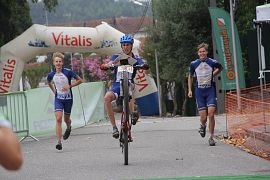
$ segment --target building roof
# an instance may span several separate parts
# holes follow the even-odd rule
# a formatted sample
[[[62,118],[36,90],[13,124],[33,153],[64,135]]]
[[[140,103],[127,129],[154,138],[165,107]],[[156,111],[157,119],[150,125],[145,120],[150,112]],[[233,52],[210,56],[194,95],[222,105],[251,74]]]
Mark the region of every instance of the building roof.
[[[153,20],[152,17],[148,17],[147,16],[143,17],[120,17],[107,19],[91,20],[89,21],[73,22],[60,23],[54,24],[49,25],[52,26],[59,26],[78,27],[96,27],[96,26],[101,24],[101,22],[106,22],[111,26],[124,33],[125,34],[135,34],[139,31],[146,26],[151,25],[152,25]]]

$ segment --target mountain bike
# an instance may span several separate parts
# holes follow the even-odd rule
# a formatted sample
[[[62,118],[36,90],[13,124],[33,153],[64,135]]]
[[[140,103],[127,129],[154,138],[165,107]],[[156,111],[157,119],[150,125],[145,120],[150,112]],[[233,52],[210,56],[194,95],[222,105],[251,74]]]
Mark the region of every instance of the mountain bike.
[[[141,68],[141,66],[137,65],[138,66],[124,65],[119,65],[118,68],[117,78],[120,80],[120,99],[122,103],[121,124],[119,142],[120,142],[120,147],[122,148],[122,152],[124,156],[124,165],[128,165],[128,147],[130,142],[132,142],[131,129],[132,123],[130,122],[131,116],[129,106],[130,99],[132,98],[132,94],[134,86],[131,79],[134,70]]]
[[[131,128],[130,117],[129,102],[132,95],[132,91],[131,87],[132,85],[130,81],[131,80],[131,76],[133,72],[133,66],[129,65],[122,65],[118,67],[117,79],[118,77],[120,81],[120,100],[122,100],[122,108],[121,119],[120,138],[119,136],[120,147],[122,148],[122,152],[124,156],[124,164],[128,166],[128,145],[130,141],[131,143]]]
[[[141,69],[145,69],[145,70],[149,69],[148,65],[147,64],[139,65],[134,65],[136,61],[136,60],[131,57],[126,57],[122,60],[121,57],[114,61],[114,64],[109,69],[113,70],[117,68],[116,81],[121,83],[120,84],[120,93],[119,97],[120,103],[122,106],[121,118],[120,137],[119,136],[120,147],[122,148],[122,152],[124,156],[124,164],[128,166],[128,151],[129,153],[128,147],[130,142],[132,142],[131,129],[132,123],[130,122],[131,116],[129,105],[130,99],[132,98],[132,94],[134,87],[133,81],[132,79],[132,75],[135,70]]]

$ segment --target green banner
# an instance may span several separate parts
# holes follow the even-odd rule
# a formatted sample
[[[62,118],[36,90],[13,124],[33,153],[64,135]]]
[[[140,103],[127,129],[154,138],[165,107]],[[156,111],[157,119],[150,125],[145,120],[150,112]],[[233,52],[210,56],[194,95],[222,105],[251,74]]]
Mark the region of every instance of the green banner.
[[[104,82],[92,82],[90,83],[83,83],[80,85],[72,88],[73,96],[74,97],[72,110],[71,114],[72,126],[73,128],[85,126],[87,124],[101,121],[102,120],[106,120],[106,118],[103,100],[105,88]],[[29,127],[29,131],[31,135],[40,135],[51,134],[55,132],[55,126],[54,103],[54,95],[48,87],[40,88],[33,89],[26,91],[27,104],[28,114]],[[65,125],[64,121],[62,127],[65,131]]]
[[[223,66],[224,68],[222,72],[221,71],[222,81],[222,89],[225,90],[229,90],[236,89],[236,73],[238,73],[239,80],[239,84],[240,88],[245,88],[245,81],[243,68],[242,55],[239,37],[237,29],[235,23],[234,26],[235,35],[236,49],[236,53],[238,65],[238,71],[236,72],[235,70],[233,54],[233,45],[232,40],[231,23],[230,16],[224,9],[210,7],[209,10],[212,22],[212,30],[213,28],[216,43],[219,61]]]

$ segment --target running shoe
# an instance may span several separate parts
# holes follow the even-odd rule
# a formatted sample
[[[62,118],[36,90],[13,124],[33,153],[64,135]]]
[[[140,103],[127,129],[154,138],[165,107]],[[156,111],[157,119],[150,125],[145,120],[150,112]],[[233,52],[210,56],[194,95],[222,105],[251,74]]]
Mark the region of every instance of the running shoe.
[[[63,139],[66,140],[69,138],[71,131],[71,127],[67,128],[63,136]]]
[[[132,112],[131,115],[131,121],[132,125],[136,125],[137,122],[139,118],[139,116],[138,112]]]
[[[209,140],[209,145],[211,146],[215,146],[216,143],[212,137],[210,137]]]
[[[117,127],[113,127],[113,137],[117,139],[119,138],[119,132]]]
[[[128,142],[133,142],[133,138],[130,136],[128,136]]]
[[[57,151],[58,150],[62,150],[62,144],[60,143],[59,142],[56,146]]]
[[[203,137],[204,138],[206,134],[206,125],[201,125],[198,132],[200,133],[201,137]]]

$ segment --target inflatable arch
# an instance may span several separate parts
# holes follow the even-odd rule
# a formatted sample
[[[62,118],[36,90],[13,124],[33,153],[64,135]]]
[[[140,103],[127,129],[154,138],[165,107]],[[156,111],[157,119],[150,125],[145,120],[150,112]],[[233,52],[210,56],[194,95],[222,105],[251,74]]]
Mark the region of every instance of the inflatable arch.
[[[18,90],[19,84],[25,63],[36,55],[59,51],[62,52],[94,52],[100,54],[112,55],[121,51],[119,40],[123,33],[110,26],[106,23],[102,23],[94,28],[86,27],[51,27],[35,24],[33,25],[18,37],[1,47],[0,52],[0,59],[1,63],[0,72],[0,93],[6,93]],[[140,71],[136,77],[136,90],[135,97],[140,106],[146,108],[140,108],[143,115],[149,115],[158,114],[158,98],[156,85],[152,78]],[[133,48],[133,52],[137,54],[140,42],[135,40]],[[146,107],[151,107],[151,110],[150,110]],[[152,103],[148,105],[149,101]]]

